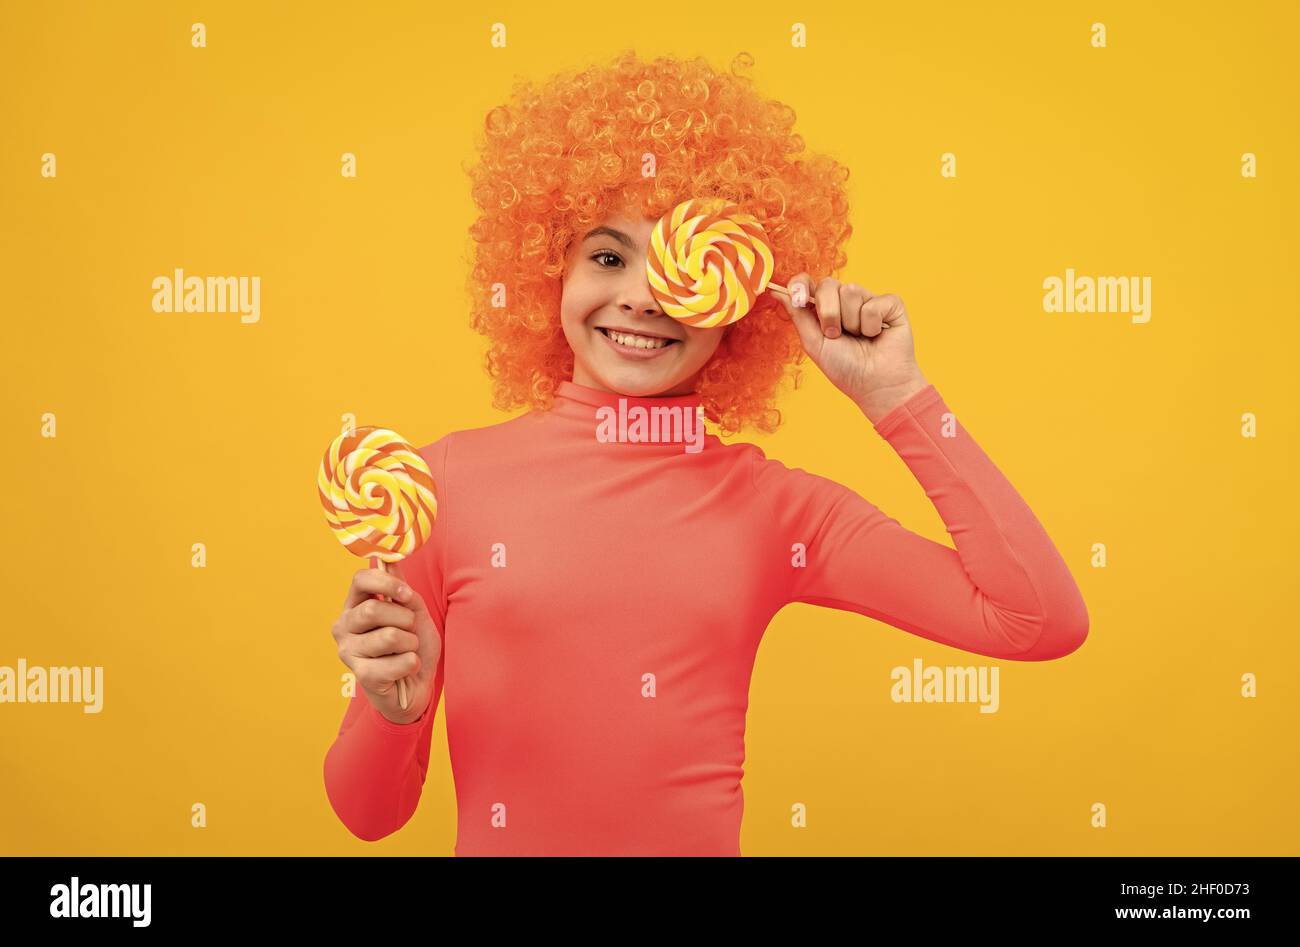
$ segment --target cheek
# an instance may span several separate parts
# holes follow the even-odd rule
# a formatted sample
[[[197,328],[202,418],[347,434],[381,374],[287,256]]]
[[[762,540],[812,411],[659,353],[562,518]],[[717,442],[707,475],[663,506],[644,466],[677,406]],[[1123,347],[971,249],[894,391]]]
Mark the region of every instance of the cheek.
[[[577,294],[571,291],[566,290],[563,294],[560,301],[560,313],[562,326],[566,329],[578,328],[584,320],[586,313],[582,308]]]
[[[581,284],[576,282],[572,285],[567,285],[563,288],[560,301],[561,319],[567,324],[580,325],[591,313],[596,306],[596,302],[591,297],[591,292],[585,292]]]
[[[688,354],[691,358],[704,362],[713,356],[721,346],[721,335],[708,333],[704,334],[688,336],[689,349]]]

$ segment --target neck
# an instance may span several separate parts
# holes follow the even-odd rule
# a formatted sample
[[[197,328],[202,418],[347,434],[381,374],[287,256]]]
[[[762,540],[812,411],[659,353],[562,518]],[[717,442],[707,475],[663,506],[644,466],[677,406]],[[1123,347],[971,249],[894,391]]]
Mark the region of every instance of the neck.
[[[683,451],[693,454],[706,449],[713,437],[705,431],[701,394],[695,392],[678,395],[633,396],[563,380],[558,386],[552,416],[558,422],[575,425],[574,429],[602,444],[616,443],[639,445],[642,450]]]

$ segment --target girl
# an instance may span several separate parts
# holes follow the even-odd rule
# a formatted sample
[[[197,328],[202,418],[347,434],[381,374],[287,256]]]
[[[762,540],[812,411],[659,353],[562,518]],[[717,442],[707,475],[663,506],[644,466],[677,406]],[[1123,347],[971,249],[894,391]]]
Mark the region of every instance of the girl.
[[[608,66],[517,89],[515,101],[488,114],[474,181],[474,326],[492,342],[486,360],[499,409],[527,405],[529,412],[493,426],[449,433],[421,450],[434,476],[439,507],[431,538],[390,576],[375,568],[357,571],[333,634],[361,686],[324,761],[326,792],[339,819],[358,837],[374,841],[402,828],[416,809],[428,765],[432,724],[446,684],[447,733],[458,803],[457,855],[739,855],[746,701],[756,649],[773,615],[791,601],[849,610],[967,652],[1025,662],[1060,658],[1081,646],[1089,620],[1076,583],[1032,511],[955,417],[915,362],[910,317],[898,296],[811,275],[841,268],[848,235],[845,169],[826,157],[804,156],[789,107],[759,97],[738,72],[716,74],[701,60],[643,62],[627,52]],[[702,436],[699,450],[682,449],[697,408],[728,435],[748,425],[770,433],[781,416],[770,406],[777,384],[806,355],[854,404],[917,478],[952,534],[956,550],[912,533],[848,487],[770,458],[752,444]],[[765,293],[741,320],[716,328],[691,327],[665,314],[651,294],[645,268],[649,236],[658,217],[690,197],[724,197],[758,218],[771,238],[778,281],[805,291],[816,312]],[[665,437],[609,436],[609,418],[641,415],[678,420]],[[395,682],[407,678],[411,705],[400,708]]]

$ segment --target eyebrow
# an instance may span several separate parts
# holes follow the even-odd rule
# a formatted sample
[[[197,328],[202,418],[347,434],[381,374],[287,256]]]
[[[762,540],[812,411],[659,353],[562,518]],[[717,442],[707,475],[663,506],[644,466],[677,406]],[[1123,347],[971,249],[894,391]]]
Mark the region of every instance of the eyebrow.
[[[600,226],[587,233],[583,239],[584,242],[595,236],[604,235],[610,236],[617,240],[630,250],[636,251],[636,245],[632,239],[626,234],[618,230],[608,227]]]

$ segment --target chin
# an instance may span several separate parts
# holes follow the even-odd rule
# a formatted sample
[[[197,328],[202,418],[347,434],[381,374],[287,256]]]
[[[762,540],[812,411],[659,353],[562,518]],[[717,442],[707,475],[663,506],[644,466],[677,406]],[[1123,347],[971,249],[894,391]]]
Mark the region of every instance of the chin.
[[[638,370],[634,367],[630,368],[620,366],[614,369],[603,371],[600,377],[607,387],[616,392],[632,397],[643,397],[657,394],[663,391],[669,390],[681,384],[682,379],[656,370]]]
[[[629,397],[644,397],[653,395],[673,387],[674,383],[670,381],[661,381],[649,378],[626,378],[616,373],[608,378],[606,384],[611,390]]]

